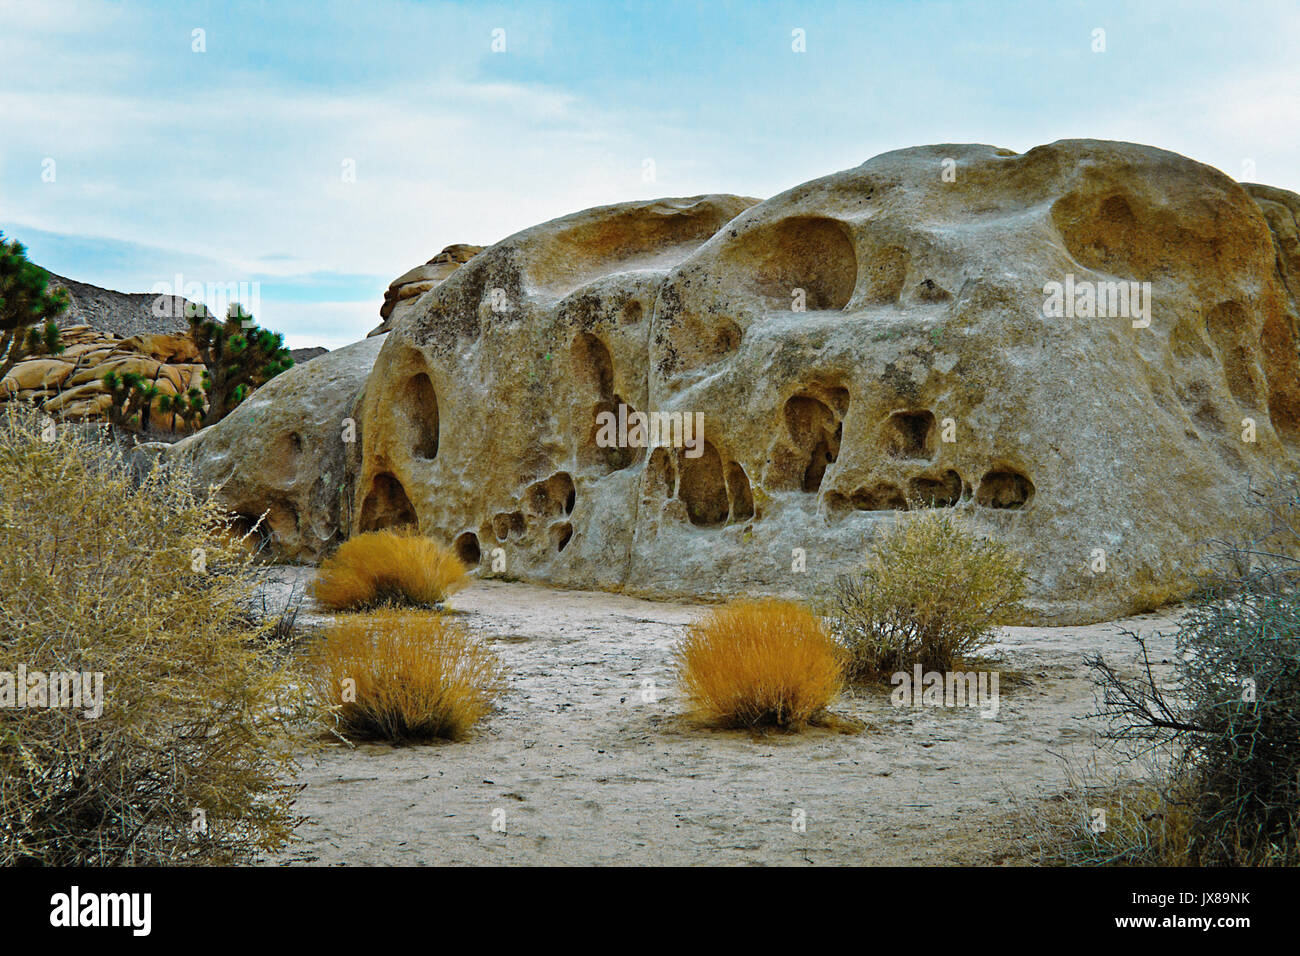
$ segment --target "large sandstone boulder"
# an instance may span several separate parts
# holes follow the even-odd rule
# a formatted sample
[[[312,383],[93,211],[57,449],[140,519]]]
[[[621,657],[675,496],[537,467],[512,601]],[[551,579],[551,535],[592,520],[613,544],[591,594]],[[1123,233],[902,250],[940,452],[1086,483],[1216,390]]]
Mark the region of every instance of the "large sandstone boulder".
[[[647,596],[708,597],[765,592],[811,595],[860,561],[875,535],[916,507],[950,507],[1028,556],[1040,620],[1093,621],[1179,597],[1207,542],[1240,525],[1246,482],[1294,466],[1300,435],[1294,194],[1238,184],[1214,169],[1162,150],[1122,143],[1066,140],[1021,154],[986,146],[932,146],[892,152],[760,202],[722,196],[625,204],[586,211],[529,229],[489,248],[416,299],[418,307],[389,333],[364,392],[362,451],[352,531],[415,521],[488,570],[495,555],[511,576],[563,586],[620,589]],[[603,447],[600,415],[620,408],[703,417],[698,458],[681,448]],[[251,468],[258,454],[237,449]]]
[[[301,559],[318,558],[351,524],[352,479],[356,472],[358,429],[350,426],[356,402],[385,339],[377,336],[331,351],[287,370],[259,388],[224,419],[170,446],[154,443],[138,446],[143,465],[154,459],[186,469],[201,486],[217,486],[223,507],[241,516],[249,527],[261,520],[260,530],[268,531],[280,556]]]

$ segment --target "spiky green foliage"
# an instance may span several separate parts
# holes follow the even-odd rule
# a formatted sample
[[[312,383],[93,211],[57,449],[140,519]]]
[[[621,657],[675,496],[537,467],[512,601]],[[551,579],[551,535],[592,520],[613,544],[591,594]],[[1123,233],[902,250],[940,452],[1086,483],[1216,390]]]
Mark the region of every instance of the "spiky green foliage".
[[[192,429],[202,417],[205,404],[202,391],[196,387],[191,387],[183,394],[164,394],[158,398],[158,409],[161,413],[173,415],[173,431],[178,420],[183,428]]]
[[[257,327],[251,315],[233,303],[224,322],[217,322],[205,308],[199,307],[190,318],[191,336],[206,368],[202,386],[209,404],[201,423],[206,426],[221,420],[243,401],[251,391],[292,366],[294,361],[284,345],[282,335]]]
[[[25,246],[15,240],[5,241],[0,232],[0,379],[4,378],[18,362],[31,355],[57,354],[63,350],[55,320],[68,306],[68,295],[64,289],[48,290],[49,274],[27,259]]]

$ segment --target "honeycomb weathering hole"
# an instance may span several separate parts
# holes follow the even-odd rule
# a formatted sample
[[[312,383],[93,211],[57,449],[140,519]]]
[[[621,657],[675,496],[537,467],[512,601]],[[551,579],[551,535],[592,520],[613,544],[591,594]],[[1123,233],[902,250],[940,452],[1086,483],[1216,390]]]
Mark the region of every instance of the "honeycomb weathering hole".
[[[853,492],[849,499],[852,507],[858,510],[876,511],[885,510],[908,510],[907,499],[902,490],[893,484],[883,483],[867,488],[859,489]]]
[[[572,477],[566,472],[558,472],[543,480],[533,483],[524,492],[524,507],[532,514],[545,517],[557,516],[561,513],[571,514],[576,503],[576,490]]]
[[[492,518],[492,530],[497,540],[503,542],[512,537],[522,537],[526,530],[526,524],[524,516],[520,511],[505,513],[499,513]]]
[[[614,376],[612,358],[608,347],[595,335],[583,332],[575,337],[572,351],[576,379],[592,391],[603,401],[610,401],[614,396]]]
[[[947,470],[941,478],[920,477],[909,480],[909,498],[920,506],[929,507],[953,507],[960,502],[963,490],[962,479],[956,471]]]
[[[798,290],[802,290],[803,310],[841,310],[847,306],[857,282],[857,257],[846,225],[836,220],[814,217],[796,217],[747,233],[736,242],[731,252],[738,270],[743,271],[753,292],[762,298],[766,308],[776,311],[791,311],[799,301]]]
[[[902,459],[930,459],[933,454],[933,435],[935,420],[933,413],[927,410],[895,412],[887,419],[883,431],[882,439],[885,451],[892,457]]]
[[[413,454],[426,460],[433,460],[438,453],[439,439],[439,413],[437,397],[430,378],[426,373],[421,372],[412,377],[404,387],[400,398],[402,411],[407,421],[410,434],[409,438]]]
[[[562,552],[570,541],[572,537],[573,531],[572,525],[567,522],[563,522],[551,527],[550,532],[553,541],[557,552]]]
[[[1024,474],[1011,470],[991,470],[983,476],[976,492],[976,504],[995,509],[1018,509],[1024,507],[1032,498],[1035,490],[1033,484]]]
[[[754,516],[754,510],[752,492],[748,478],[743,468],[737,462],[730,462],[726,470],[726,485],[730,500],[730,520],[734,522],[746,520]]]
[[[786,402],[782,413],[790,445],[774,453],[772,479],[773,486],[798,488],[806,492],[819,491],[826,469],[837,459],[843,425],[831,408],[818,399],[805,395],[796,395]]]
[[[363,532],[408,525],[419,525],[416,512],[400,481],[390,474],[378,474],[374,479],[362,506],[359,529]]]
[[[697,458],[689,458],[682,452],[679,457],[680,479],[678,485],[678,497],[684,502],[691,523],[698,526],[707,527],[725,524],[729,514],[730,505],[720,455],[710,443],[705,441],[702,454]]]
[[[1245,308],[1238,302],[1228,301],[1217,304],[1206,316],[1206,330],[1218,349],[1228,387],[1234,398],[1242,405],[1253,408],[1259,406],[1262,387],[1256,376],[1262,377],[1252,355],[1253,349],[1250,340],[1250,319]]]
[[[476,534],[472,532],[466,532],[458,536],[454,543],[454,550],[461,561],[471,567],[475,567],[480,563],[481,555],[479,540]]]

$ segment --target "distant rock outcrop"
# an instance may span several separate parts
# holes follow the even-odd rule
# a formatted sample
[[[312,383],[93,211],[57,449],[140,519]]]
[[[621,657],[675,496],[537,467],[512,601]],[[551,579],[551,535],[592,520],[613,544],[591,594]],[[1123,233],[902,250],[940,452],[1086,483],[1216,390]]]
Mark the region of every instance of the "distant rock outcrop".
[[[65,421],[100,421],[106,419],[112,399],[103,380],[106,373],[135,373],[159,390],[151,412],[153,426],[166,431],[183,432],[190,428],[177,416],[160,411],[158,398],[184,393],[191,387],[201,388],[204,369],[193,343],[187,336],[152,333],[125,337],[80,325],[61,329],[64,351],[56,355],[31,358],[16,365],[0,384],[0,402],[15,400],[40,406],[44,411]]]
[[[50,356],[35,356],[17,364],[0,384],[0,403],[15,400],[38,405],[46,412],[64,421],[93,422],[106,420],[112,399],[102,379],[107,373],[135,373],[159,390],[149,417],[152,430],[184,434],[193,428],[178,415],[159,409],[162,397],[185,393],[192,387],[202,389],[204,368],[189,334],[188,299],[145,293],[121,293],[51,274],[50,287],[62,287],[69,292],[69,308],[58,318],[64,352]],[[303,364],[329,352],[322,346],[290,350],[296,364]]]
[[[454,244],[445,248],[425,264],[415,267],[393,281],[386,292],[380,312],[383,323],[370,332],[369,336],[384,334],[392,329],[395,323],[415,308],[415,299],[435,288],[461,266],[482,251],[483,247],[465,244]]]
[[[297,459],[299,489],[272,529],[287,552],[302,554],[338,534],[409,523],[453,543],[467,561],[534,582],[671,597],[822,593],[834,575],[858,566],[878,533],[916,508],[950,508],[1027,556],[1038,620],[1065,623],[1107,619],[1184,596],[1208,540],[1230,534],[1247,519],[1246,485],[1295,468],[1300,450],[1300,250],[1295,193],[1237,183],[1219,171],[1167,151],[1131,144],[1076,139],[1017,153],[984,145],[931,146],[895,151],[760,202],[727,195],[638,202],[587,210],[525,230],[481,252],[446,278],[405,276],[393,288],[437,282],[394,303],[405,310],[377,351],[356,352],[344,382],[323,374],[339,350],[263,389],[265,433],[229,420],[208,430],[222,436],[221,473],[240,477],[240,511],[257,514],[279,501],[267,473]],[[308,459],[270,453],[308,415],[330,450],[329,483],[346,467],[347,506],[302,492],[320,477]],[[703,422],[684,447],[647,447],[639,413],[654,413],[656,423]],[[211,441],[203,434],[190,441],[198,469]],[[357,445],[341,445],[345,417],[356,425]]]

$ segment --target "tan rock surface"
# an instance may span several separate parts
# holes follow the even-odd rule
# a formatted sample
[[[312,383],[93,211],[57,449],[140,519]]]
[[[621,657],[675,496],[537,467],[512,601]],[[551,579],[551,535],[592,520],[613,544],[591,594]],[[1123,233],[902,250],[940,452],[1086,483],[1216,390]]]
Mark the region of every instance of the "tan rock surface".
[[[1276,209],[1273,228],[1247,190],[1210,167],[1159,149],[1120,143],[1069,140],[1019,154],[986,146],[931,146],[889,153],[754,205],[727,197],[626,204],[578,213],[525,231],[486,250],[431,292],[388,338],[366,391],[364,443],[353,530],[417,519],[424,532],[448,538],[487,570],[498,547],[511,576],[562,586],[608,588],[657,597],[820,592],[836,574],[854,567],[882,527],[901,519],[907,494],[963,512],[982,531],[1005,539],[1029,557],[1039,620],[1065,622],[1105,619],[1180,596],[1207,540],[1240,526],[1246,482],[1293,465],[1300,429],[1296,302],[1276,262],[1291,240]],[[596,415],[625,403],[636,410],[703,414],[703,455],[597,447]],[[1047,315],[1048,283],[1150,283],[1150,326],[1136,329],[1129,315]],[[1255,422],[1256,442],[1243,442],[1243,418]],[[1107,555],[1104,574],[1089,567],[1099,549]]]
[[[454,244],[445,248],[425,264],[415,267],[393,281],[385,294],[385,300],[379,312],[383,321],[380,326],[370,332],[369,337],[386,333],[411,310],[405,303],[435,288],[463,264],[482,251],[483,247],[466,244]]]
[[[224,507],[243,516],[250,525],[265,513],[265,525],[274,536],[278,553],[293,558],[313,559],[338,538],[348,525],[358,446],[345,435],[349,418],[385,338],[366,339],[295,366],[263,385],[223,420],[172,445],[139,445],[142,462],[154,457],[186,467],[201,486],[218,486]]]

